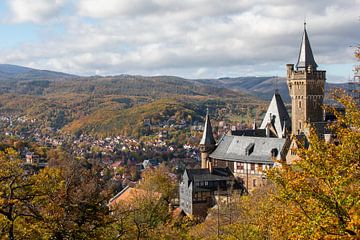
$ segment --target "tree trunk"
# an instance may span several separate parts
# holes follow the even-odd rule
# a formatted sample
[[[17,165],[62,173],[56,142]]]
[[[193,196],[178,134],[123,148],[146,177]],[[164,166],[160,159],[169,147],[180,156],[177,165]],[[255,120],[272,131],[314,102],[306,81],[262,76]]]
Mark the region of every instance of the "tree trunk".
[[[14,236],[14,224],[12,220],[9,228],[8,233],[9,240],[14,240],[15,239]]]

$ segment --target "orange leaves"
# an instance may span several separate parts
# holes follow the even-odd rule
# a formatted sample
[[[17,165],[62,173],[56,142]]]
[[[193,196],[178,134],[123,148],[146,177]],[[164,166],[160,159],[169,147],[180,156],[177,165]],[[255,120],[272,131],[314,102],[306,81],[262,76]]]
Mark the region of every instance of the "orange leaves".
[[[332,143],[327,143],[323,140],[317,137],[313,130],[309,137],[310,149],[299,149],[299,155],[301,159],[290,166],[285,166],[279,169],[274,169],[269,171],[268,176],[275,184],[279,192],[276,196],[287,205],[293,206],[299,210],[292,214],[299,216],[301,220],[297,223],[299,236],[306,236],[313,238],[337,239],[350,237],[354,234],[360,234],[359,226],[356,219],[358,219],[360,214],[358,210],[360,202],[359,188],[360,184],[360,170],[359,166],[360,162],[360,133],[358,130],[360,126],[359,122],[360,117],[359,112],[351,98],[344,96],[338,91],[335,96],[346,108],[346,115],[335,113],[338,118],[336,122],[332,124],[331,128],[336,138]]]

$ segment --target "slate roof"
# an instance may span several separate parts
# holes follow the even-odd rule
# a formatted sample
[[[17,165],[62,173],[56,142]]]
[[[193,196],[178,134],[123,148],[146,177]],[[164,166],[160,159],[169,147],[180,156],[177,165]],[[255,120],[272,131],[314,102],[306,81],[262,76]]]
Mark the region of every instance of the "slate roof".
[[[202,138],[200,142],[200,145],[206,145],[204,146],[215,145],[216,143],[216,142],[213,135],[212,128],[209,115],[207,112],[206,118],[204,130]]]
[[[301,43],[299,55],[297,64],[296,65],[297,69],[308,69],[306,68],[310,65],[312,65],[313,69],[315,70],[317,67],[318,66],[315,61],[308,36],[306,29],[306,23],[304,23],[304,31],[302,39],[302,43]]]
[[[330,122],[326,122],[322,121],[323,122],[312,122],[311,125],[315,130],[315,131],[319,138],[323,139],[324,138],[324,134],[328,134],[332,133],[331,129],[329,127]]]
[[[285,122],[285,127],[289,129],[291,128],[291,121],[285,106],[279,93],[275,93],[273,96],[263,120],[262,125],[261,123],[260,129],[265,129],[267,124],[271,122],[278,136],[278,137],[282,137],[282,135],[284,128],[284,124]]]
[[[240,136],[251,136],[262,137],[266,137],[266,130],[264,129],[240,129],[242,130],[237,130],[231,131],[231,135]]]
[[[202,169],[186,169],[187,174],[191,182],[192,181],[217,181],[228,180],[232,180],[234,177],[230,169],[228,168],[213,168],[213,172],[211,174],[208,168],[204,169],[206,168]]]
[[[210,158],[222,160],[257,163],[273,163],[271,153],[272,149],[276,149],[278,153],[276,158],[279,159],[283,158],[286,154],[285,149],[288,145],[288,141],[291,141],[287,138],[276,138],[260,137],[238,136],[225,136],[218,144],[218,145],[214,152],[210,154]],[[250,146],[250,152],[249,149],[249,145]]]

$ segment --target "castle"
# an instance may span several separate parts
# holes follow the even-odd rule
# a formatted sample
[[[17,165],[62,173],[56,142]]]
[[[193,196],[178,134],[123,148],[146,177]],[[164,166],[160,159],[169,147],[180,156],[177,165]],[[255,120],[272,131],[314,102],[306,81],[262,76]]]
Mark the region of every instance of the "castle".
[[[212,206],[214,195],[208,194],[197,203],[198,198],[191,198],[204,190],[215,191],[217,185],[215,179],[236,179],[241,182],[245,192],[266,184],[265,170],[272,167],[277,163],[273,160],[283,161],[290,164],[296,156],[294,149],[297,147],[295,139],[305,139],[310,125],[319,129],[324,136],[325,121],[322,108],[324,97],[324,90],[326,78],[326,71],[319,70],[314,58],[306,28],[306,22],[304,28],[297,64],[287,64],[287,83],[291,100],[291,120],[279,93],[275,92],[259,129],[254,123],[253,129],[231,131],[216,142],[213,135],[209,114],[207,112],[203,135],[200,142],[201,162],[201,171],[186,170],[180,185],[180,207],[188,214],[195,214],[196,204]],[[219,176],[219,172],[226,172],[226,176]],[[209,189],[210,184],[215,187]]]

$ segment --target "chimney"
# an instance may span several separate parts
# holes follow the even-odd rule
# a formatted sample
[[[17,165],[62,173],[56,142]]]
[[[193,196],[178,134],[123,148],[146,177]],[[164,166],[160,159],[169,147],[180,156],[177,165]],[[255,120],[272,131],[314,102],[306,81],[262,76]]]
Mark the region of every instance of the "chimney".
[[[208,168],[211,175],[213,172],[213,165],[211,160],[209,160],[208,163]]]
[[[283,118],[283,125],[282,134],[282,138],[285,138],[286,136],[286,120],[287,119]]]
[[[270,123],[268,123],[265,128],[266,133],[266,137],[270,137]]]

